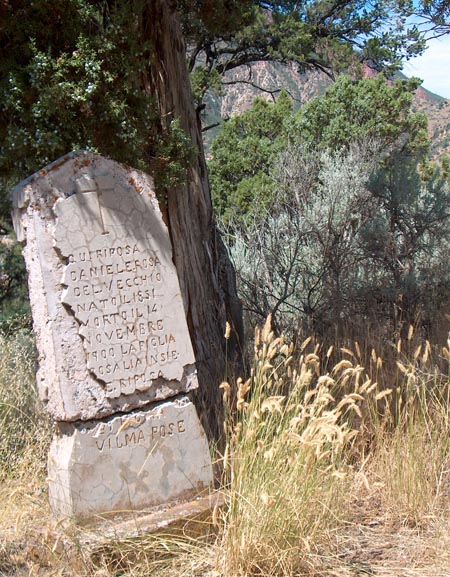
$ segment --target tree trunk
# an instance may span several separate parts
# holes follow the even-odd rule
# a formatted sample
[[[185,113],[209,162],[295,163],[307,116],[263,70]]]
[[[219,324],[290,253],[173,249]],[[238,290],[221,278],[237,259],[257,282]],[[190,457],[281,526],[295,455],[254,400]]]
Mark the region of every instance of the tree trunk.
[[[227,377],[227,362],[240,364],[243,333],[241,306],[236,293],[234,270],[215,226],[206,166],[200,132],[194,108],[187,69],[184,43],[176,9],[176,2],[171,0],[149,0],[145,22],[147,36],[152,42],[153,58],[150,64],[150,91],[156,96],[163,128],[167,128],[174,119],[179,119],[180,124],[198,150],[198,154],[189,167],[185,183],[174,188],[163,191],[166,196],[166,216],[173,247],[174,261],[177,269],[190,332],[196,357],[200,385],[196,397],[197,407],[206,430],[210,437],[218,439],[221,433],[221,392],[218,384]],[[227,320],[232,328],[232,337],[227,342],[224,337]]]

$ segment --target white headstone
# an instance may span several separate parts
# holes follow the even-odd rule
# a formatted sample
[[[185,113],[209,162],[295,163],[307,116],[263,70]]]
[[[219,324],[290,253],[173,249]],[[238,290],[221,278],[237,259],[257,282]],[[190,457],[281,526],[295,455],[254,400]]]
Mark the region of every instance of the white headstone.
[[[57,421],[87,420],[133,409],[196,388],[197,382],[194,358],[168,232],[162,218],[149,176],[93,154],[81,152],[64,157],[19,185],[14,191],[16,228],[19,238],[26,239],[24,254],[29,275],[29,292],[40,359],[39,388],[49,411]]]
[[[169,236],[155,196],[152,179],[147,175],[86,151],[67,155],[32,176],[15,188],[13,195],[13,218],[18,238],[24,242],[24,254],[29,276],[29,292],[39,356],[38,384],[41,396],[58,427],[50,453],[49,464],[50,501],[56,514],[80,517],[129,508],[133,510],[178,498],[189,491],[207,487],[211,481],[211,465],[206,441],[193,405],[182,395],[198,387],[195,362]]]

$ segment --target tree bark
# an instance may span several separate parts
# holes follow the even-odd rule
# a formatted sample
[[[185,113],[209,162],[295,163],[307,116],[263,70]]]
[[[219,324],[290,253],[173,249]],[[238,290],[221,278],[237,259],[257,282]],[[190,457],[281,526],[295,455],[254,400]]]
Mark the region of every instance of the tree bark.
[[[150,0],[144,24],[147,28],[147,36],[152,42],[153,56],[150,66],[150,89],[157,99],[162,125],[167,128],[174,119],[179,119],[180,124],[198,150],[198,154],[188,169],[186,181],[175,188],[163,191],[166,196],[166,217],[172,241],[174,260],[178,273],[189,329],[196,357],[199,380],[199,389],[195,396],[198,410],[208,435],[217,440],[221,433],[221,399],[220,382],[227,378],[227,367],[240,365],[243,334],[242,312],[240,302],[237,297],[234,271],[225,248],[216,228],[214,220],[206,164],[204,156],[200,130],[195,113],[187,68],[185,48],[176,10],[176,2],[172,0]],[[227,320],[232,328],[231,337],[227,342],[224,335]]]

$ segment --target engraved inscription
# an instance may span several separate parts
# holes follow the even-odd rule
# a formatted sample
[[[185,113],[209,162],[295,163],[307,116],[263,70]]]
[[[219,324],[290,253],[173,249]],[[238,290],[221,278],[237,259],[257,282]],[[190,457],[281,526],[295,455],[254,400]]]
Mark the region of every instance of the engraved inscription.
[[[138,193],[117,190],[112,179],[101,177],[98,182],[85,178],[78,183],[78,193],[57,203],[55,209],[58,218],[54,236],[56,248],[65,259],[62,300],[72,311],[79,324],[79,333],[83,340],[88,370],[105,386],[106,395],[111,398],[148,390],[155,379],[181,380],[184,366],[195,362],[187,329],[177,276],[172,260],[169,237],[160,215],[151,204],[143,202]]]
[[[151,448],[160,441],[167,438],[183,435],[187,432],[185,418],[179,418],[164,420],[160,418],[127,417],[123,417],[111,423],[100,423],[91,433],[92,437],[95,441],[95,447],[100,452],[107,450],[130,448],[141,445],[147,448]]]

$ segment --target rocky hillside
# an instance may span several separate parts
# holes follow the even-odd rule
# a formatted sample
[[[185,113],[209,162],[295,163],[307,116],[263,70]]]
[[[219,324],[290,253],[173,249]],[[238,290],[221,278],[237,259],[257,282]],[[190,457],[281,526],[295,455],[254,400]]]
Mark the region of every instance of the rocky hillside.
[[[431,138],[432,154],[436,159],[445,155],[450,156],[450,101],[442,97],[432,93],[420,87],[415,94],[415,100],[413,106],[414,110],[418,110],[424,112],[428,118],[429,133]]]
[[[227,76],[222,94],[210,93],[206,103],[206,113],[203,118],[204,127],[217,124],[222,119],[230,118],[247,110],[257,96],[271,100],[275,99],[280,89],[284,88],[291,96],[297,107],[314,97],[322,94],[332,81],[326,74],[317,71],[300,74],[294,64],[285,66],[271,63],[259,62],[250,67],[243,70],[234,71]],[[427,115],[429,122],[429,131],[432,143],[432,154],[435,159],[445,154],[450,155],[450,101],[419,87],[415,94],[414,110],[421,111]],[[205,142],[207,149],[219,128],[215,127],[204,132]]]

